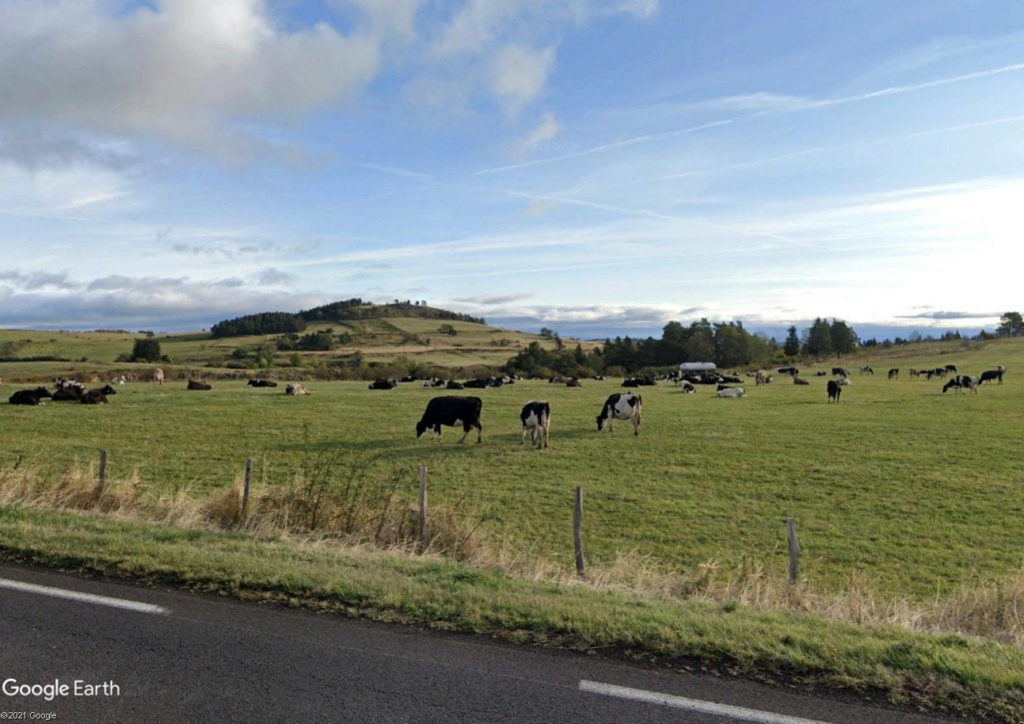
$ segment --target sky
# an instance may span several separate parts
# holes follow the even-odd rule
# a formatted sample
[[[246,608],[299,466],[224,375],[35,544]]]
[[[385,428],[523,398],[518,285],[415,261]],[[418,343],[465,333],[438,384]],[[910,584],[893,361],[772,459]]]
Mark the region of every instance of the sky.
[[[293,312],[352,297],[377,302],[409,299],[481,317],[498,326],[580,337],[657,336],[667,321],[736,321],[781,338],[790,325],[803,329],[818,317],[844,320],[863,338],[995,329],[1003,313],[1024,309],[1020,279],[1024,222],[1024,3],[1014,0],[220,0],[0,0],[0,328],[197,331],[225,319],[266,311]]]

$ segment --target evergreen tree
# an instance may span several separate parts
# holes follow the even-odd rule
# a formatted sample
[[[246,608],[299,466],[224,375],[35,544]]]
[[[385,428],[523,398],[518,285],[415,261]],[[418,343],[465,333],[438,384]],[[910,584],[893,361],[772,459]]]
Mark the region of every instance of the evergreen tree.
[[[801,345],[796,326],[791,326],[788,330],[788,334],[783,346],[783,353],[788,357],[795,357],[800,353]]]

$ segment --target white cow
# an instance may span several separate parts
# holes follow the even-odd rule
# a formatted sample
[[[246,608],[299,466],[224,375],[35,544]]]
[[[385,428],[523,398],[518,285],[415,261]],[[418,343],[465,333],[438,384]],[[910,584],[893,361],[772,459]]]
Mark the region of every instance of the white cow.
[[[737,399],[745,396],[745,390],[741,387],[732,387],[730,388],[719,389],[716,394],[721,398],[730,398]]]

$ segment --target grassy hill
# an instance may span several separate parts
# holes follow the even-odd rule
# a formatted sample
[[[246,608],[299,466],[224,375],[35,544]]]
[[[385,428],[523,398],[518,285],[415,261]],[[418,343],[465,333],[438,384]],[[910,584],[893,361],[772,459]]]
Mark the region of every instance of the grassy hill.
[[[499,367],[533,341],[553,350],[555,342],[540,336],[467,321],[396,316],[310,323],[303,333],[328,332],[336,340],[334,349],[323,351],[274,350],[262,370],[258,361],[260,350],[277,347],[284,335],[260,335],[215,338],[209,331],[154,335],[162,354],[171,361],[159,365],[173,375],[232,376],[262,373],[297,379],[312,377],[342,379],[411,374],[468,377]],[[146,375],[156,365],[118,361],[131,353],[135,341],[146,334],[114,331],[75,332],[60,331],[0,330],[0,378],[10,383],[50,380],[57,376],[83,377],[122,374]],[[565,344],[575,346],[577,340],[566,339]],[[597,343],[583,342],[585,350]]]

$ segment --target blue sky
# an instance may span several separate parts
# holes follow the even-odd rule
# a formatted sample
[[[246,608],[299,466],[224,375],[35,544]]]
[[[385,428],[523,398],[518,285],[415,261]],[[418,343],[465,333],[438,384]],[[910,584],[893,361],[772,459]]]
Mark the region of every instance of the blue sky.
[[[216,0],[0,0],[0,327],[190,330],[251,312],[293,311],[355,296],[373,301],[420,300],[530,332],[546,325],[565,336],[656,335],[668,320],[742,321],[748,329],[804,328],[816,317],[840,318],[864,336],[994,329],[1002,313],[1022,310],[1019,245],[1024,224],[1024,4],[1014,0],[841,1],[641,0]]]

